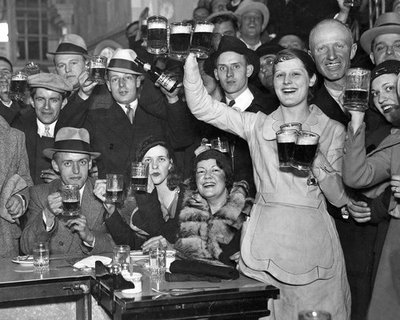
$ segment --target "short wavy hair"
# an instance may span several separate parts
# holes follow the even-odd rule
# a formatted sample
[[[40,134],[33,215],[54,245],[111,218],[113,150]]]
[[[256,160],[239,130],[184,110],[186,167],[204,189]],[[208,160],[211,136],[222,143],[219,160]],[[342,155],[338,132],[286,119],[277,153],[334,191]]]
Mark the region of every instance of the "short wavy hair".
[[[174,190],[182,181],[182,177],[180,169],[177,164],[173,149],[165,139],[161,137],[150,136],[145,139],[141,143],[137,152],[136,157],[138,161],[142,161],[146,153],[152,148],[156,146],[162,146],[167,150],[168,156],[171,161],[171,167],[169,170],[167,178],[167,186],[170,190]]]

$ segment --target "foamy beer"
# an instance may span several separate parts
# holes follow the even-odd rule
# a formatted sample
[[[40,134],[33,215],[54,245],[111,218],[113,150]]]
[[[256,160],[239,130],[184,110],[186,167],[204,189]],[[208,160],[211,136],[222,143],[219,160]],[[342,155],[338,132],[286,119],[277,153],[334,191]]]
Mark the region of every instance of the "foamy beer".
[[[24,100],[25,94],[28,88],[27,78],[27,74],[21,71],[19,71],[12,75],[11,79],[10,90],[10,98],[14,100],[20,100],[20,101]]]
[[[123,175],[121,174],[106,174],[106,202],[109,203],[122,203],[123,189]]]
[[[149,171],[149,165],[148,163],[140,162],[132,162],[131,171],[131,187],[133,191],[141,191],[146,192],[147,190],[147,186]]]
[[[318,146],[319,139],[319,135],[310,131],[300,131],[297,138],[294,148],[292,161],[291,162],[291,166],[299,170],[309,170],[312,164],[315,157]]]
[[[362,111],[366,111],[368,108],[369,93],[370,83],[370,71],[365,69],[359,68],[351,68],[347,70],[345,78],[346,78],[344,97],[344,107],[349,110]]]
[[[165,17],[159,16],[153,16],[148,18],[147,23],[147,52],[154,54],[162,54],[166,53],[168,49],[167,42],[167,27],[168,21]]]
[[[191,29],[191,25],[187,23],[183,23],[171,23],[170,26],[169,50],[169,57],[173,59],[180,60],[184,60],[187,56],[189,52],[190,46]]]
[[[99,84],[103,84],[105,83],[105,79],[107,63],[107,57],[99,55],[94,56],[90,57],[89,62],[89,80],[95,81]]]
[[[81,206],[80,205],[80,199],[79,186],[77,185],[65,185],[61,186],[61,194],[63,206],[63,211],[59,216],[61,219],[66,220],[74,219],[79,217],[80,213]]]
[[[208,58],[209,54],[212,44],[212,39],[214,26],[211,22],[203,21],[196,22],[193,34],[192,39],[190,51],[196,54],[197,58],[205,59]]]
[[[279,168],[286,168],[291,167],[291,164],[294,152],[295,145],[299,131],[295,129],[282,129],[276,132],[277,150],[278,148]]]
[[[294,130],[301,131],[302,127],[302,124],[298,122],[292,122],[288,123],[284,123],[284,124],[280,126],[280,129],[284,131],[289,130]]]

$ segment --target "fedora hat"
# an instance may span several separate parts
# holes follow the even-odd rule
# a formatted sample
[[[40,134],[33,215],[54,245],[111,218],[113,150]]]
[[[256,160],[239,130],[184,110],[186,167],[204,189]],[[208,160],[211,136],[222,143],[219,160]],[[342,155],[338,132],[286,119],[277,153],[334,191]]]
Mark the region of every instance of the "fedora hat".
[[[83,128],[63,127],[56,134],[53,148],[47,148],[43,150],[44,156],[52,160],[54,153],[58,152],[79,153],[91,155],[92,160],[100,156],[100,153],[90,151],[90,141],[89,132]]]
[[[374,27],[366,31],[362,34],[360,39],[360,43],[364,51],[369,54],[371,53],[371,45],[374,39],[379,35],[384,34],[395,33],[400,34],[400,15],[394,12],[388,12],[379,16],[374,25]]]
[[[226,11],[221,11],[215,12],[209,15],[206,20],[210,22],[215,24],[216,19],[219,17],[227,17],[227,19],[232,19],[237,25],[238,20],[238,16],[236,14],[231,11],[230,11],[224,10]]]
[[[119,48],[115,50],[115,51],[108,65],[107,69],[112,71],[132,74],[139,75],[143,73],[140,67],[136,64],[135,60],[137,56],[136,52],[131,49],[123,49]]]
[[[214,61],[214,65],[216,65],[217,60],[220,55],[225,52],[235,52],[242,55],[246,56],[248,60],[249,64],[253,65],[254,70],[251,76],[258,74],[260,66],[259,58],[255,51],[248,49],[245,43],[239,39],[235,37],[231,36],[223,36],[218,47],[217,51],[215,53]]]
[[[85,42],[82,37],[76,34],[66,34],[61,38],[57,48],[55,52],[48,52],[46,56],[50,59],[54,58],[55,55],[64,54],[74,54],[78,55],[87,56],[88,55],[87,46]]]
[[[258,1],[248,0],[244,0],[238,7],[235,12],[239,17],[241,20],[241,16],[247,12],[252,10],[256,10],[260,11],[263,16],[262,32],[266,28],[269,21],[269,17],[270,15],[269,11],[267,7],[264,3]]]
[[[63,94],[69,93],[73,90],[72,86],[63,78],[60,75],[51,73],[40,73],[29,76],[27,80],[30,88],[43,88]]]

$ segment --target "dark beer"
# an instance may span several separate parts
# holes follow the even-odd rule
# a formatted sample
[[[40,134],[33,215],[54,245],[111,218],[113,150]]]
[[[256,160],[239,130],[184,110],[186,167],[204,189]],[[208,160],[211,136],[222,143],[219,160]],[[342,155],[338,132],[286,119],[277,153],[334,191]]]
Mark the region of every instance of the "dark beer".
[[[190,33],[171,33],[170,36],[170,51],[174,53],[178,53],[185,54],[188,52],[190,45]]]
[[[141,36],[143,40],[147,40],[147,32],[148,34],[147,22],[145,19],[142,23],[141,28]]]
[[[148,29],[148,34],[147,43],[149,53],[158,54],[167,52],[167,31],[165,27],[163,28],[155,28],[153,27]]]
[[[59,216],[64,220],[70,220],[79,217],[80,207],[80,203],[79,199],[64,199],[63,202],[63,213]]]
[[[277,145],[278,149],[278,153],[279,163],[283,165],[283,166],[287,166],[290,165],[291,160],[293,156],[295,144],[295,142],[280,142],[278,141]]]
[[[132,189],[136,191],[147,191],[147,184],[148,178],[146,177],[141,176],[131,177],[132,187]]]
[[[313,160],[314,160],[317,149],[318,144],[295,144],[294,148],[293,157],[293,163],[295,167],[301,170],[304,170],[309,169],[312,164]]]
[[[362,110],[364,108],[361,106],[364,106],[365,110],[368,108],[368,91],[364,90],[356,89],[348,89],[350,90],[345,90],[344,97],[344,105],[347,109],[354,110],[360,110],[360,105]]]
[[[95,81],[99,84],[104,84],[105,82],[106,68],[92,67],[90,69],[90,80]]]
[[[106,202],[111,203],[122,203],[123,190],[121,189],[113,189],[111,190],[106,190]]]
[[[19,95],[23,96],[27,90],[28,88],[27,80],[25,79],[13,79],[12,81],[11,79],[10,90],[10,94],[18,96]]]

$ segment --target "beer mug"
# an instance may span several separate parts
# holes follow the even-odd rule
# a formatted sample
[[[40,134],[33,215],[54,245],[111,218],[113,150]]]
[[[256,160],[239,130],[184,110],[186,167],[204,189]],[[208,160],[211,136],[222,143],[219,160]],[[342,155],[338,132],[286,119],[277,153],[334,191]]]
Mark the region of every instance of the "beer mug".
[[[143,41],[143,45],[146,45],[147,47],[147,35],[148,31],[147,26],[147,19],[143,19],[145,20],[142,20],[141,27],[141,38]]]
[[[23,101],[25,96],[26,91],[28,90],[27,75],[27,74],[21,71],[14,73],[11,78],[10,91],[9,95],[11,99],[16,100]]]
[[[122,174],[106,174],[106,203],[122,203],[123,187],[123,180],[124,178]]]
[[[106,71],[107,65],[107,57],[99,55],[96,55],[89,58],[89,80],[97,82],[99,84],[104,84],[105,82]]]
[[[149,171],[149,164],[144,162],[132,162],[131,171],[131,187],[133,191],[139,191],[146,192],[147,190],[147,186]]]
[[[169,57],[176,60],[184,60],[187,56],[189,52],[190,47],[191,29],[191,25],[187,23],[179,22],[177,23],[171,23],[170,26],[169,49]]]
[[[222,139],[219,137],[215,138],[217,139],[212,139],[210,142],[211,148],[214,149],[218,150],[223,153],[229,153],[229,144],[227,140]]]
[[[61,194],[63,206],[63,212],[58,216],[62,219],[66,221],[73,219],[78,218],[80,214],[80,194],[78,185],[62,185],[61,188]]]
[[[167,42],[167,27],[168,21],[165,17],[161,16],[152,16],[147,19],[147,51],[152,54],[164,54],[168,51]]]
[[[283,129],[276,132],[277,150],[278,150],[279,168],[287,168],[291,167],[291,162],[293,157],[295,144],[296,142],[299,131],[296,129]]]
[[[196,54],[197,58],[205,59],[208,58],[212,45],[212,41],[214,25],[212,23],[205,21],[199,21],[195,23],[194,33],[193,31],[191,46],[190,51]]]
[[[360,111],[365,112],[368,108],[369,95],[370,83],[370,71],[365,69],[359,68],[349,68],[346,73],[346,79],[344,97],[344,107],[349,110]]]
[[[291,123],[286,123],[280,126],[280,129],[284,131],[289,130],[294,130],[301,131],[302,129],[302,124],[298,122],[289,122]]]
[[[319,139],[319,135],[310,131],[300,131],[298,134],[293,153],[293,157],[291,162],[291,166],[299,170],[309,171],[315,157],[317,151]]]

